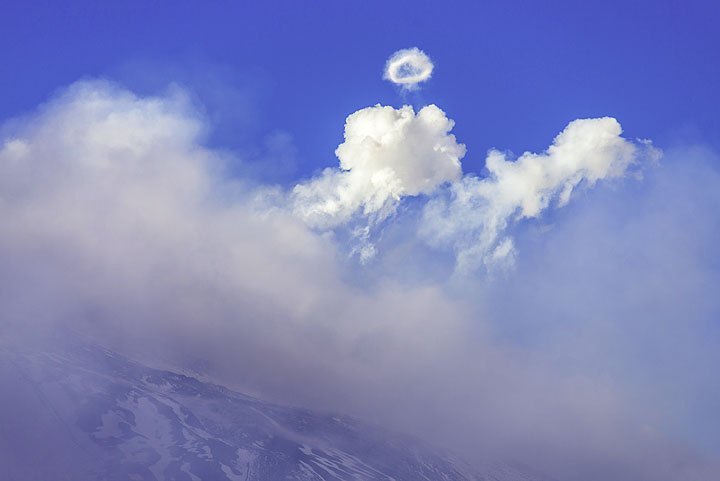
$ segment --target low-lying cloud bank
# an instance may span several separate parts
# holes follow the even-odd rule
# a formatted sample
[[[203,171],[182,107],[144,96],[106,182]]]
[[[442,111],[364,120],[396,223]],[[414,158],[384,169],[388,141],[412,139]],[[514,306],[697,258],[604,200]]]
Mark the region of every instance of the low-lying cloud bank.
[[[510,160],[497,151],[488,154],[487,176],[462,175],[460,164],[466,149],[451,134],[453,123],[438,107],[372,107],[358,111],[347,119],[344,143],[336,150],[341,165],[286,192],[226,175],[227,155],[203,146],[205,123],[180,91],[144,99],[108,82],[78,82],[31,115],[5,124],[0,139],[0,317],[3,332],[57,328],[91,334],[114,347],[202,369],[226,383],[273,399],[352,413],[430,438],[475,460],[495,456],[527,461],[562,479],[717,480],[718,428],[714,415],[720,385],[710,366],[718,365],[717,314],[719,181],[716,154],[691,148],[667,152],[660,167],[645,168],[643,182],[624,176],[657,158],[648,144],[626,140],[614,118],[572,121],[545,152]],[[370,239],[378,254],[364,267],[347,258],[341,230],[385,228],[385,235]],[[456,253],[447,270],[459,269],[465,277],[432,275],[435,249]],[[518,251],[522,257],[502,276],[486,276],[486,268],[511,259]],[[403,212],[397,208],[409,196],[420,203]],[[597,186],[577,195],[578,186]],[[550,207],[568,205],[548,216]]]

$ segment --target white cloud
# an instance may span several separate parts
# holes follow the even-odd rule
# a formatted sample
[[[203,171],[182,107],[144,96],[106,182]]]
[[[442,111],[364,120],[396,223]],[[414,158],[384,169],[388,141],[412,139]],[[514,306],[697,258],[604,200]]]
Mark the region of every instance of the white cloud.
[[[428,203],[424,211],[421,235],[433,246],[452,246],[457,255],[457,268],[462,271],[470,271],[514,258],[513,240],[504,236],[505,230],[513,220],[537,217],[556,199],[558,208],[567,204],[574,189],[583,181],[590,187],[599,180],[623,176],[642,150],[655,153],[647,143],[635,144],[621,137],[621,125],[613,118],[606,118],[582,119],[571,122],[554,140],[553,144],[543,154],[525,153],[514,161],[507,159],[504,153],[494,150],[489,153],[486,162],[488,173],[486,179],[468,175],[450,187],[449,197],[437,197]]]
[[[361,227],[354,229],[353,236],[359,244],[352,249],[364,263],[378,251],[371,241],[371,227],[392,215],[404,196],[430,195],[419,230],[420,235],[431,247],[451,247],[457,255],[457,270],[467,272],[484,267],[513,264],[516,254],[513,240],[503,234],[510,223],[519,219],[537,217],[555,200],[558,208],[569,202],[573,190],[582,183],[592,187],[598,180],[622,177],[641,154],[657,154],[647,142],[633,143],[623,138],[620,124],[613,118],[582,119],[571,122],[555,139],[546,152],[539,154],[525,153],[515,160],[509,160],[503,152],[491,150],[486,161],[488,176],[483,179],[473,175],[462,176],[461,161],[467,149],[450,132],[455,124],[435,105],[426,106],[416,114],[410,105],[398,109],[379,105],[358,110],[346,119],[345,140],[335,151],[340,161],[339,168],[327,168],[320,176],[295,186],[291,196],[292,209],[307,225],[324,231],[350,224],[357,214],[361,216]],[[444,193],[437,190],[446,183],[449,189]]]
[[[436,286],[404,287],[390,279],[367,292],[346,282],[338,272],[334,243],[282,208],[259,206],[255,199],[268,200],[264,186],[252,188],[223,174],[227,155],[202,146],[204,122],[180,91],[157,97],[141,97],[104,81],[78,82],[29,117],[8,126],[2,132],[13,132],[0,140],[0,283],[3,302],[0,327],[10,322],[31,326],[59,325],[129,338],[129,345],[157,347],[158,340],[189,358],[196,354],[211,358],[230,372],[238,365],[261,364],[244,374],[262,384],[288,386],[294,382],[323,389],[328,379],[342,380],[348,369],[363,369],[361,351],[377,344],[380,356],[393,355],[397,350],[381,347],[401,339],[405,348],[439,341],[431,326],[454,324],[463,314]],[[433,123],[433,108],[422,115],[407,114],[412,127],[398,128],[402,136]],[[425,181],[399,169],[400,182],[409,193],[427,190]],[[351,165],[362,160],[342,154]],[[360,257],[373,255],[369,247],[359,253]],[[393,322],[387,322],[387,313],[392,312]]]
[[[225,155],[202,146],[204,124],[179,93],[161,97],[141,97],[103,82],[83,82],[26,118],[4,126],[0,149],[0,331],[10,341],[8,325],[24,322],[32,332],[45,333],[49,324],[98,336],[102,341],[185,366],[195,360],[206,361],[213,378],[284,402],[367,416],[381,424],[414,432],[473,456],[490,449],[571,472],[560,479],[717,479],[717,471],[704,477],[677,474],[698,464],[678,450],[666,449],[637,429],[659,412],[657,431],[673,430],[672,408],[684,410],[705,426],[717,403],[708,394],[718,383],[702,366],[717,365],[717,343],[706,329],[717,316],[717,236],[718,184],[717,157],[693,166],[686,152],[678,152],[674,170],[656,172],[665,181],[648,184],[640,194],[619,188],[618,195],[599,196],[550,234],[539,264],[521,263],[507,282],[467,282],[460,286],[415,274],[414,267],[439,259],[408,255],[407,262],[360,271],[338,261],[333,239],[315,233],[283,209],[261,209],[252,201],[258,193],[221,174]],[[374,106],[366,111],[367,123],[350,121],[364,136],[349,127],[347,149],[340,157],[351,168],[332,171],[332,177],[356,188],[355,211],[381,213],[370,200],[383,197],[367,176],[388,166],[398,181],[397,197],[429,192],[444,179],[453,180],[451,201],[433,201],[449,219],[436,218],[439,241],[460,247],[474,245],[495,218],[497,238],[488,254],[505,259],[513,250],[501,223],[538,215],[554,201],[563,202],[578,184],[623,175],[641,150],[620,137],[619,125],[611,119],[575,121],[544,155],[526,154],[513,163],[496,153],[487,179],[460,178],[459,161],[465,149],[448,134],[453,124],[435,107],[424,115]],[[396,226],[409,232],[393,246],[398,253],[415,233],[410,222]],[[704,411],[696,411],[699,398],[706,398]],[[578,264],[589,274],[578,277]]]
[[[455,124],[435,105],[425,106],[416,114],[410,105],[399,109],[378,105],[359,110],[348,117],[345,126],[345,141],[335,150],[340,162],[339,168],[327,169],[318,177],[295,187],[292,194],[294,211],[311,226],[319,228],[332,228],[348,222],[355,213],[360,211],[374,222],[383,220],[394,212],[398,201],[403,197],[432,193],[439,185],[459,179],[461,175],[460,161],[466,150],[450,132]]]
[[[387,60],[383,78],[407,90],[411,90],[416,89],[419,83],[427,81],[431,77],[434,67],[433,63],[427,55],[417,47],[397,51]]]

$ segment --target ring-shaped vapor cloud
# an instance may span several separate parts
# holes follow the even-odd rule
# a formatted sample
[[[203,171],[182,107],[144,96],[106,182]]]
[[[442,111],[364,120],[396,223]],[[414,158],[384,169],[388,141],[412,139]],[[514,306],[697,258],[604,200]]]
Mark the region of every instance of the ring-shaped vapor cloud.
[[[396,52],[387,60],[383,78],[407,90],[411,90],[416,89],[419,83],[427,81],[431,77],[434,66],[428,55],[416,47],[407,49],[403,49]]]

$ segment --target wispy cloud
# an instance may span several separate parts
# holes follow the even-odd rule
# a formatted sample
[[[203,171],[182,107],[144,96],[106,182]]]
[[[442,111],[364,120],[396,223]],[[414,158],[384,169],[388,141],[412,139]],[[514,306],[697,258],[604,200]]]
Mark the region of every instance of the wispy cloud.
[[[660,154],[649,142],[634,143],[623,138],[620,124],[612,118],[574,120],[556,137],[546,152],[538,154],[526,152],[515,160],[509,160],[503,152],[492,150],[486,158],[487,177],[481,178],[470,175],[451,185],[448,196],[434,198],[425,208],[421,234],[431,245],[452,247],[456,251],[458,271],[467,272],[499,263],[512,261],[515,250],[512,238],[503,235],[509,224],[516,220],[539,217],[554,199],[559,208],[570,202],[572,192],[581,184],[592,186],[600,180],[622,177],[632,165],[642,160],[655,160]]]

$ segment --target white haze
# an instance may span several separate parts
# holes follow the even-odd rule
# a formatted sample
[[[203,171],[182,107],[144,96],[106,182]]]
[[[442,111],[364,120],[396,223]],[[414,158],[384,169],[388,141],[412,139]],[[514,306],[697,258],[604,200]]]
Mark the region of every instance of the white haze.
[[[180,91],[145,99],[104,81],[79,82],[33,113],[3,126],[0,153],[0,292],[2,331],[62,329],[91,334],[105,344],[146,358],[169,359],[179,367],[198,367],[225,384],[280,401],[355,414],[392,427],[416,433],[475,460],[495,456],[529,462],[563,479],[717,480],[712,436],[699,443],[703,429],[694,412],[709,413],[712,399],[686,406],[718,383],[709,367],[719,361],[710,323],[719,310],[713,296],[719,276],[711,265],[717,257],[718,172],[711,167],[713,154],[682,151],[667,155],[664,168],[646,169],[645,181],[621,178],[648,147],[625,139],[613,118],[573,121],[544,154],[524,154],[516,162],[491,152],[487,177],[462,176],[459,163],[466,150],[450,133],[453,124],[439,108],[369,107],[348,117],[345,142],[337,150],[341,165],[286,192],[228,176],[228,155],[203,146],[205,123]],[[519,251],[516,267],[497,280],[469,268],[460,286],[455,278],[404,274],[429,266],[435,248],[456,250],[459,262],[474,266]],[[345,257],[346,247],[331,233],[352,227],[355,216],[405,233],[377,239],[377,259],[364,267]],[[553,215],[555,226],[521,222],[575,198],[577,185],[596,185]],[[402,221],[397,206],[409,195],[428,202],[422,215]],[[513,225],[514,243],[502,247]]]

